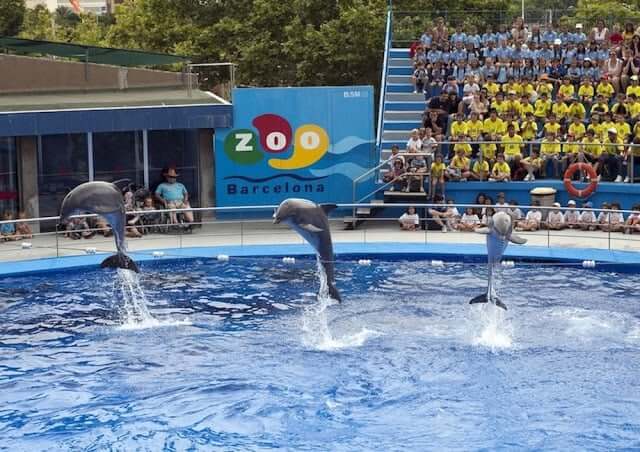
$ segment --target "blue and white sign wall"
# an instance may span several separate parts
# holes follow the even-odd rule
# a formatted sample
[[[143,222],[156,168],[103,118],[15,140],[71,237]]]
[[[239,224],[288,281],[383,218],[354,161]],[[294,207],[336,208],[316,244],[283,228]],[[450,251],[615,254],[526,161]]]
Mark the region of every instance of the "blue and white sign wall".
[[[276,204],[289,197],[302,197],[318,202],[351,203],[353,180],[364,173],[375,164],[373,103],[373,88],[368,86],[347,87],[275,88],[238,89],[233,91],[234,129],[216,129],[216,202],[219,207]]]

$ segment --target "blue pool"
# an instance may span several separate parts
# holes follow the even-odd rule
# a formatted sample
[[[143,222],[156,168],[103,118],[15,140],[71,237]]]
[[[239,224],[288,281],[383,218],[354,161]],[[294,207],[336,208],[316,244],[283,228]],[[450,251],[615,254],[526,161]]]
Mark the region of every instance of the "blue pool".
[[[524,264],[503,270],[500,294],[510,308],[503,317],[488,306],[466,304],[483,289],[486,266],[472,263],[432,267],[428,261],[374,261],[370,267],[342,263],[336,270],[345,303],[321,309],[315,295],[318,285],[314,260],[298,260],[294,266],[269,258],[232,259],[228,262],[197,260],[144,264],[140,282],[149,312],[140,314],[130,304],[145,304],[141,294],[127,289],[113,271],[86,269],[32,276],[5,277],[0,283],[0,450],[259,450],[281,448],[312,450],[454,450],[495,449],[603,450],[640,448],[640,317],[638,276],[571,267]]]

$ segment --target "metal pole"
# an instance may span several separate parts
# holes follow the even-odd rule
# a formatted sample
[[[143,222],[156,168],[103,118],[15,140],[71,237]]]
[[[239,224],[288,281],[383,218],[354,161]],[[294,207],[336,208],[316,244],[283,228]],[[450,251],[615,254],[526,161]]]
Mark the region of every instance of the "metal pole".
[[[521,17],[524,22],[525,16],[525,1],[523,0],[521,0]]]
[[[608,214],[608,249],[611,250],[611,211],[609,211]]]

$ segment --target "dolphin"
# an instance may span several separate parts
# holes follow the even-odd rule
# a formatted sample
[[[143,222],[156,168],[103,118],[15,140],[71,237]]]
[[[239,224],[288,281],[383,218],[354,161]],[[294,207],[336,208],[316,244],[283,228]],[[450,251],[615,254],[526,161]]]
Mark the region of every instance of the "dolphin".
[[[101,267],[120,268],[140,272],[137,264],[126,254],[125,231],[126,216],[123,195],[116,185],[107,182],[95,181],[81,184],[69,192],[64,199],[61,206],[60,221],[68,220],[70,216],[89,213],[103,216],[112,227],[117,250],[117,254],[110,256],[101,263]]]
[[[520,244],[524,244],[527,240],[513,233],[513,224],[512,217],[506,212],[501,211],[494,214],[489,220],[487,227],[479,229],[477,232],[486,234],[486,239],[488,259],[488,285],[486,293],[477,296],[470,300],[470,304],[491,302],[497,306],[506,310],[506,306],[496,295],[493,282],[493,273],[495,265],[499,265],[504,252],[509,242]]]
[[[336,204],[323,204],[319,205],[311,201],[304,199],[288,198],[281,203],[274,214],[274,224],[283,223],[289,226],[300,235],[315,249],[326,274],[329,294],[332,298],[340,302],[341,298],[334,281],[334,256],[329,223],[327,216],[329,212],[336,208]]]

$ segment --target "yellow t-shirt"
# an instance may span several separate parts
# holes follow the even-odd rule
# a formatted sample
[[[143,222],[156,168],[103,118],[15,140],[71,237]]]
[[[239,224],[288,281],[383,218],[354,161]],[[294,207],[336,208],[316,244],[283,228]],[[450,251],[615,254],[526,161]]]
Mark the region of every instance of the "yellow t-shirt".
[[[580,139],[584,136],[586,132],[586,128],[583,122],[577,123],[577,124],[572,122],[569,126],[568,131],[568,132],[572,134],[577,138],[575,139]]]
[[[503,174],[509,174],[510,176],[510,169],[509,165],[505,162],[495,162],[492,169],[492,174],[496,175]]]
[[[494,143],[481,143],[480,146],[480,150],[482,154],[485,159],[491,160],[495,159],[497,150],[497,145]]]
[[[552,102],[548,99],[545,101],[541,99],[537,99],[534,105],[534,115],[538,118],[545,118],[552,108]]]
[[[507,134],[502,136],[501,140],[504,151],[504,155],[511,156],[521,155],[521,150],[523,145],[523,141],[522,136],[515,134],[512,138]]]
[[[558,89],[558,93],[562,94],[565,98],[569,98],[574,96],[575,92],[575,87],[571,84],[566,85],[562,84]]]
[[[630,125],[626,122],[616,122],[615,121],[614,126],[618,133],[618,136],[623,139],[631,134],[631,129]]]
[[[498,118],[494,121],[490,118],[486,118],[483,123],[483,132],[489,134],[498,134],[506,132],[506,126],[502,120],[502,119]]]
[[[487,93],[492,97],[494,97],[500,90],[500,85],[494,82],[487,82],[483,87],[487,89]]]
[[[544,93],[548,94],[550,96],[553,90],[553,84],[549,82],[549,83],[540,82],[538,85],[536,90],[539,96],[540,96]]]
[[[609,107],[607,103],[599,103],[597,102],[593,104],[590,111],[592,115],[593,114],[597,112],[602,112],[606,113],[609,112]]]
[[[568,106],[563,102],[555,102],[552,107],[552,111],[556,116],[558,120],[561,120],[568,116],[569,110]]]
[[[560,154],[561,150],[561,144],[557,141],[548,141],[546,138],[541,141],[540,150],[540,155],[553,155]]]
[[[452,137],[456,138],[463,134],[466,135],[468,131],[467,124],[465,121],[459,121],[455,120],[457,121],[452,122],[450,132]]]
[[[628,86],[626,90],[626,95],[628,96],[631,94],[635,94],[637,97],[640,96],[640,85],[635,85],[637,86],[630,85],[632,86]]]
[[[608,136],[604,138],[603,152],[611,154],[621,154],[624,150],[624,145],[623,141],[621,137],[617,137],[615,141],[611,141]]]
[[[472,171],[475,173],[488,173],[489,171],[489,164],[487,160],[483,160],[482,162],[476,160],[473,166]]]
[[[601,155],[603,150],[602,149],[602,145],[598,138],[591,140],[586,136],[581,143],[583,147],[584,152],[592,155],[597,157]]]
[[[566,154],[570,153],[573,154],[577,154],[580,150],[580,143],[576,142],[569,142],[562,145],[563,152]]]
[[[446,167],[444,163],[442,161],[441,163],[433,162],[431,166],[431,176],[435,178],[438,178],[443,175],[444,171]]]
[[[528,103],[520,103],[520,114],[522,119],[524,119],[525,118],[527,113],[534,113],[534,107],[532,104]]]
[[[640,113],[640,102],[631,102],[627,104],[627,108],[629,113],[632,118],[636,118]]]
[[[469,159],[466,157],[460,157],[456,154],[452,159],[449,165],[453,168],[460,169],[460,170],[468,168],[469,164]]]
[[[509,107],[509,104],[505,101],[503,101],[499,102],[495,100],[491,103],[490,107],[491,109],[495,109],[499,115],[501,115],[507,111]]]
[[[586,115],[586,111],[584,105],[580,103],[576,103],[574,104],[572,103],[568,108],[568,113],[567,117],[572,118],[577,116],[581,119],[584,119]]]
[[[524,158],[523,161],[528,164],[533,166],[540,167],[542,166],[542,160],[540,157],[534,158],[533,158],[531,156]]]
[[[593,130],[596,138],[600,141],[604,140],[604,136],[606,131],[606,127],[601,123],[596,124],[592,123],[588,125],[587,130]]]
[[[525,83],[527,84],[522,84],[522,94],[526,94],[530,99],[533,93],[536,92],[535,87],[530,83]]]
[[[596,93],[599,95],[603,95],[608,99],[612,97],[612,96],[615,92],[615,90],[612,84],[608,82],[599,82],[596,88]]]
[[[503,85],[502,86],[502,91],[507,94],[512,91],[516,93],[516,95],[520,96],[522,94],[523,90],[522,85],[519,83],[516,82],[512,83],[507,83]]]
[[[557,135],[561,128],[560,124],[556,122],[554,123],[548,122],[544,124],[543,128],[545,132],[545,134],[550,132],[553,133]]]
[[[532,141],[535,139],[538,129],[537,123],[534,121],[524,121],[521,125],[520,129],[520,133],[524,141]]]
[[[589,98],[589,99],[594,97],[595,91],[593,85],[581,85],[578,90],[578,96],[582,98]]]
[[[483,130],[483,122],[480,120],[472,121],[474,120],[470,120],[466,122],[467,128],[467,133],[471,139],[476,140],[481,134]]]
[[[470,144],[466,143],[456,143],[453,148],[454,152],[457,152],[461,148],[464,152],[466,156],[470,156],[472,153],[472,148]]]
[[[506,100],[505,102],[507,106],[506,111],[509,112],[515,113],[516,115],[520,115],[521,113],[521,107],[522,109],[521,103],[517,100]]]
[[[617,130],[616,125],[613,121],[603,121],[600,125],[604,128],[604,132],[603,136],[606,137],[609,129],[612,128]]]

